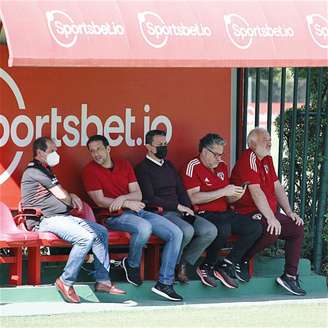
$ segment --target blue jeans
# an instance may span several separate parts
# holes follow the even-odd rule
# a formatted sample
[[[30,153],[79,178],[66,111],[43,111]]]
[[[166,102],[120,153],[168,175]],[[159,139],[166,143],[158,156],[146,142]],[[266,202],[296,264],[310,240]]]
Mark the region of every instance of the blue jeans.
[[[95,276],[96,282],[109,282],[109,271],[110,267],[108,249],[108,232],[106,228],[94,222],[85,220],[71,215],[59,215],[42,219],[39,228],[39,232],[50,232],[56,234],[57,236],[73,245],[67,262],[61,277],[62,281],[67,285],[72,286],[76,280],[82,264],[83,264],[85,257],[91,248],[94,255]]]
[[[129,248],[128,265],[135,268],[140,266],[142,251],[150,236],[152,234],[156,235],[165,242],[162,254],[159,278],[159,281],[164,284],[171,285],[174,280],[174,272],[182,241],[183,235],[182,231],[174,224],[165,218],[157,214],[142,210],[138,212],[127,210],[122,215],[115,217],[111,217],[106,220],[107,227],[111,230],[130,232],[131,238]]]

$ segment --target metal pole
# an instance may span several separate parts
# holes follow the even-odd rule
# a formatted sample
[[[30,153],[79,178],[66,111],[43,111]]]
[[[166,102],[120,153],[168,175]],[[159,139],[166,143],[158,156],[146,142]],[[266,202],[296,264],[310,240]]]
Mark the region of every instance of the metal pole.
[[[314,233],[315,229],[314,227],[315,223],[315,219],[317,207],[317,202],[318,170],[319,150],[320,138],[321,114],[323,110],[322,97],[323,71],[323,67],[319,68],[318,89],[316,107],[316,115],[315,124],[316,128],[315,135],[314,162],[313,166],[314,170],[313,178],[312,199],[312,213],[311,218],[310,227],[312,234],[312,243],[314,240]]]
[[[286,81],[286,68],[282,68],[281,75],[281,87],[280,108],[280,119],[279,140],[279,150],[278,171],[278,177],[281,182],[282,180],[282,165],[283,151],[284,139],[285,117],[285,101]]]
[[[236,94],[237,92],[236,111],[236,120],[235,124],[236,134],[236,142],[235,157],[237,160],[240,156],[242,150],[243,140],[243,95],[244,72],[242,68],[238,68],[237,71],[237,86]]]
[[[289,201],[291,205],[292,210],[294,210],[295,182],[295,173],[296,151],[296,134],[297,118],[298,92],[298,83],[299,69],[294,67],[294,76],[293,103],[292,118],[290,131],[291,135],[290,144],[290,154],[289,161],[290,159],[289,178],[289,186],[288,190],[289,196]]]
[[[255,97],[255,126],[253,127],[258,127],[260,122],[260,77],[261,79],[260,72],[260,68],[256,68],[256,83],[255,90],[256,88]]]
[[[244,95],[243,102],[243,124],[242,145],[242,149],[243,151],[246,147],[247,129],[248,105],[248,100],[249,102],[248,95],[248,82],[249,72],[248,68],[245,68],[244,71],[244,86],[243,97]]]
[[[308,153],[309,131],[309,118],[310,96],[311,74],[311,68],[307,68],[306,81],[306,99],[305,104],[304,127],[304,136],[302,153],[303,157],[302,177],[301,184],[301,195],[300,214],[302,218],[304,217],[306,202],[307,177],[308,161]]]
[[[268,100],[267,119],[267,129],[270,134],[271,134],[272,116],[272,97],[273,79],[273,68],[269,68],[268,87]]]

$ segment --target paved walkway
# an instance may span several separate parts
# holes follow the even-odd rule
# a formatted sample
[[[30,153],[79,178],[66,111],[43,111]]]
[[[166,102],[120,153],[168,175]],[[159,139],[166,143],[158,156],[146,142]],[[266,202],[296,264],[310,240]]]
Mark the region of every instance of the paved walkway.
[[[236,306],[236,305],[248,307],[259,306],[266,306],[272,304],[276,305],[281,304],[326,304],[328,309],[328,298],[317,298],[315,299],[299,299],[268,301],[262,301],[218,303],[204,303],[192,304],[170,303],[173,305],[166,305],[162,306],[155,301],[153,305],[147,306],[141,305],[140,307],[135,301],[126,301],[122,303],[86,303],[74,304],[54,302],[12,303],[0,303],[0,316],[23,316],[46,315],[77,313],[85,313],[115,311],[131,311],[160,310],[179,307],[192,308],[198,309],[205,308],[229,308],[233,305]],[[163,303],[162,301],[158,301],[158,303]]]

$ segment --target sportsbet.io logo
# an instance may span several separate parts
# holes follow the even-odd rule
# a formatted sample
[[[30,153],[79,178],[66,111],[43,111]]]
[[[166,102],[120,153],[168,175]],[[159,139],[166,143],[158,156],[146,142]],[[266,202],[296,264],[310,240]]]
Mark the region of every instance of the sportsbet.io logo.
[[[3,128],[3,134],[0,138],[0,147],[6,144],[9,138],[9,135],[11,131],[13,142],[17,144],[24,144],[17,134],[17,128],[21,121],[25,119],[20,115],[15,118],[12,123],[12,128],[10,129],[8,121],[5,116],[0,114],[0,124]],[[19,110],[24,111],[25,109],[25,104],[21,93],[16,83],[7,72],[0,68],[0,79],[7,83],[7,84],[13,93],[17,102]],[[20,162],[23,155],[23,151],[16,151],[14,156],[11,162],[7,168],[4,172],[0,174],[0,185],[4,183],[11,175],[15,170]],[[28,135],[32,132],[28,131]],[[27,138],[31,138],[31,136],[27,136]]]
[[[319,14],[313,14],[306,16],[306,17],[308,28],[313,41],[315,42],[315,44],[321,48],[328,48],[328,17],[325,17]]]
[[[84,21],[80,22],[76,22],[66,13],[60,10],[52,10],[45,13],[47,21],[48,28],[51,35],[55,42],[62,47],[67,48],[73,47],[77,41],[79,36],[95,37],[96,36],[120,36],[124,35],[125,31],[123,26],[114,22],[106,22],[98,24],[93,21],[86,22]]]
[[[224,15],[224,21],[227,34],[229,38],[233,45],[240,49],[244,50],[249,48],[252,44],[255,39],[264,38],[292,38],[294,35],[294,30],[289,26],[270,26],[267,24],[261,25],[257,24],[252,26],[245,18],[235,13]]]
[[[163,18],[158,14],[154,12],[148,11],[137,13],[137,15],[140,31],[145,41],[150,47],[155,48],[161,48],[165,46],[168,42],[169,38],[199,38],[210,37],[212,34],[211,29],[207,26],[203,24],[193,23],[195,24],[186,24],[182,22],[169,24],[166,24]]]
[[[151,118],[151,106],[144,103],[143,110],[144,115],[140,114],[135,117],[133,108],[124,107],[122,115],[111,115],[101,118],[95,113],[91,113],[87,103],[82,103],[79,109],[73,114],[71,110],[60,116],[60,110],[56,107],[51,107],[47,114],[40,115],[34,114],[26,115],[25,112],[26,107],[21,93],[17,85],[11,76],[7,72],[0,68],[0,78],[9,86],[15,97],[20,114],[11,119],[6,116],[6,111],[2,110],[2,114],[0,114],[0,155],[5,151],[1,148],[8,145],[13,150],[14,155],[10,163],[0,175],[0,184],[2,184],[8,179],[18,166],[23,155],[21,148],[30,147],[34,139],[46,134],[50,136],[55,142],[58,147],[65,145],[71,148],[81,146],[85,146],[89,137],[87,132],[90,126],[96,134],[104,135],[108,140],[111,147],[116,147],[124,144],[129,147],[140,146],[144,144],[146,133],[150,130],[161,128],[167,131],[167,141],[170,142],[172,135],[172,121],[166,116],[162,114]],[[143,127],[141,130],[141,136],[136,136],[136,128],[137,124]]]

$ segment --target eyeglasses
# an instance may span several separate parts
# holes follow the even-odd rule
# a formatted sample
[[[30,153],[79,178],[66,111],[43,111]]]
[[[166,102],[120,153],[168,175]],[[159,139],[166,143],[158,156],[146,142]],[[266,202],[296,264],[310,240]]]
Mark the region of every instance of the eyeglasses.
[[[162,146],[166,146],[169,144],[167,142],[163,142],[163,143],[155,145],[153,144],[151,144],[151,146],[156,147]]]
[[[223,156],[223,153],[220,154],[213,151],[207,147],[206,148],[209,152],[213,154],[214,157],[218,159],[222,156]]]

